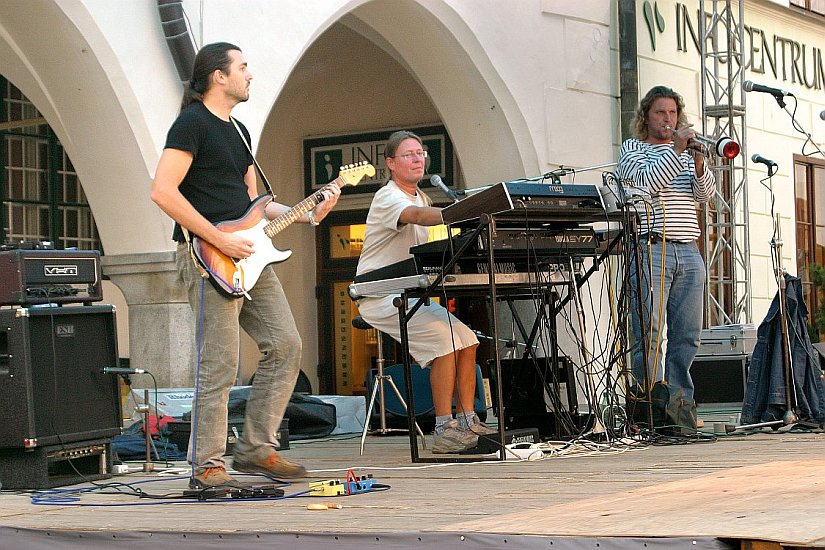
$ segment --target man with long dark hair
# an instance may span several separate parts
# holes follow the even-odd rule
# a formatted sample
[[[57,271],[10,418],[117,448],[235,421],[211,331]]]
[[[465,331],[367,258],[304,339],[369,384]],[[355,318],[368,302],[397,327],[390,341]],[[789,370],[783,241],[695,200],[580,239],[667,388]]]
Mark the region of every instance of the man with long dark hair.
[[[196,56],[192,78],[184,93],[179,116],[170,128],[153,184],[151,197],[176,223],[172,239],[178,242],[176,261],[198,324],[199,364],[188,460],[194,465],[190,486],[196,488],[241,486],[226,470],[223,456],[226,449],[228,395],[238,373],[240,327],[256,341],[261,355],[247,404],[243,433],[235,447],[233,466],[236,471],[263,474],[276,478],[304,477],[306,468],[283,458],[276,451],[278,430],[298,375],[301,357],[301,340],[282,287],[271,266],[265,267],[253,288],[246,290],[246,298],[227,297],[204,281],[189,249],[190,233],[209,243],[229,258],[244,259],[255,253],[252,241],[242,235],[217,228],[214,223],[241,218],[258,194],[252,155],[247,148],[251,136],[241,123],[234,124],[230,114],[235,105],[248,99],[251,74],[240,48],[228,43],[206,44]],[[323,190],[325,200],[297,221],[317,225],[337,202],[340,191],[334,184]],[[273,200],[265,206],[265,218],[272,219],[289,208]]]
[[[657,86],[649,91],[639,104],[634,123],[634,137],[625,141],[620,150],[617,175],[621,179],[650,193],[651,211],[648,216],[642,213],[640,246],[642,297],[636,292],[635,261],[631,283],[633,288],[632,327],[634,338],[632,371],[637,387],[647,391],[656,380],[666,380],[670,395],[689,410],[681,416],[696,427],[694,388],[689,369],[698,350],[702,325],[706,270],[696,242],[700,234],[696,211],[697,203],[710,201],[715,188],[715,178],[705,162],[700,145],[694,140],[696,133],[686,119],[683,98],[669,87]],[[667,325],[667,351],[662,372],[662,326]],[[647,389],[642,386],[643,380],[648,382]]]

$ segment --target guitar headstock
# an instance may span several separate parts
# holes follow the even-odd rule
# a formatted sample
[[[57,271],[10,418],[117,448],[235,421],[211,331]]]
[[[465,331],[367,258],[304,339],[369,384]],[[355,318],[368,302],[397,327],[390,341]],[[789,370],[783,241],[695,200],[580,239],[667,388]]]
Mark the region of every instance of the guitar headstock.
[[[342,166],[340,170],[338,178],[342,185],[357,185],[360,180],[367,176],[371,177],[375,175],[375,167],[365,161],[361,162]]]

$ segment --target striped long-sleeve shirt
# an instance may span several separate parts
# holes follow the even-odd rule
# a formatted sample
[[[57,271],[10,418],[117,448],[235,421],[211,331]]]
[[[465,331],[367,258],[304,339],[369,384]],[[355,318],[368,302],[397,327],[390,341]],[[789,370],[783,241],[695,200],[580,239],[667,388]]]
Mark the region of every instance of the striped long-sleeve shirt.
[[[712,198],[715,188],[715,178],[705,162],[702,177],[696,178],[694,160],[688,150],[677,156],[671,144],[652,144],[632,138],[623,142],[619,155],[617,175],[624,182],[647,191],[651,194],[652,214],[649,221],[642,214],[641,233],[654,232],[673,240],[685,242],[694,241],[700,236],[696,212],[696,202],[708,202]]]

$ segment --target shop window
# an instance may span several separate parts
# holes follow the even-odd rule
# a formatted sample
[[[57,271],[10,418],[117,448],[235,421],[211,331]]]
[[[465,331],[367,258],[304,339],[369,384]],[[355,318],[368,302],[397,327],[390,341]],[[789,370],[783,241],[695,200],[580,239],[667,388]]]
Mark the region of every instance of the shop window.
[[[794,158],[794,171],[797,275],[801,278],[806,301],[812,316],[825,302],[825,289],[814,287],[811,275],[812,263],[825,268],[825,161],[799,156]]]

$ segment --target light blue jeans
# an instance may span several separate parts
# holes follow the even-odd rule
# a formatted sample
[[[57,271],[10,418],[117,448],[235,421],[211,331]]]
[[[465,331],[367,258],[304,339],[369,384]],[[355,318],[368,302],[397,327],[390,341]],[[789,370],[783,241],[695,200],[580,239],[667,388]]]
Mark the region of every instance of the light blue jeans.
[[[261,459],[272,453],[277,445],[277,433],[297,379],[301,358],[301,339],[281,284],[271,267],[265,269],[257,283],[249,293],[253,300],[227,298],[218,293],[209,282],[202,279],[188,252],[186,243],[177,247],[177,269],[187,287],[189,300],[195,315],[196,332],[200,347],[200,365],[197,383],[197,402],[193,410],[195,424],[190,437],[188,459],[195,467],[196,475],[207,468],[225,466],[224,454],[226,449],[228,404],[229,391],[237,378],[241,327],[256,342],[261,355],[246,408],[243,434],[235,446],[234,455],[247,461]],[[203,289],[203,316],[200,310]]]
[[[694,388],[689,369],[699,348],[703,319],[706,268],[695,242],[687,243],[666,242],[664,258],[662,252],[662,242],[651,242],[648,250],[648,240],[641,240],[643,315],[644,328],[640,319],[635,263],[635,256],[631,264],[632,309],[631,314],[633,335],[632,374],[641,387],[645,371],[645,352],[647,352],[648,380],[650,384],[660,380],[666,380],[673,396],[681,389],[684,400],[694,400]],[[667,351],[663,362],[660,332],[666,325]]]

